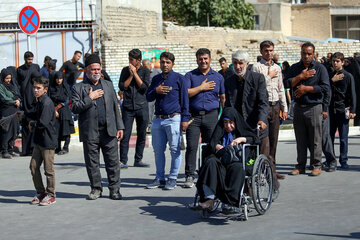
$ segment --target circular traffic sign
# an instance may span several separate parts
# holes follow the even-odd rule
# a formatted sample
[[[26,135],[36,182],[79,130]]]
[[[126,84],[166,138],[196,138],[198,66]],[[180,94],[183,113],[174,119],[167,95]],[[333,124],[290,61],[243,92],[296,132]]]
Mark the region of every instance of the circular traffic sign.
[[[25,6],[20,12],[18,18],[18,24],[20,28],[24,33],[29,35],[33,34],[37,32],[40,26],[40,17],[36,9],[30,6]]]

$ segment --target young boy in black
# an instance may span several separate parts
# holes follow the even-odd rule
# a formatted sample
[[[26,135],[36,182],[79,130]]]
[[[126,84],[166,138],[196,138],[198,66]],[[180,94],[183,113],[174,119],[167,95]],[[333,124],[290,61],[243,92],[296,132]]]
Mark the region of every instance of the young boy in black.
[[[34,147],[30,164],[30,168],[34,184],[37,194],[31,202],[33,204],[38,204],[45,206],[52,204],[56,202],[55,187],[54,156],[57,145],[57,138],[55,126],[55,111],[53,102],[51,100],[47,95],[49,84],[49,80],[44,77],[37,77],[33,79],[34,96],[36,97],[35,112],[29,114],[26,116],[32,119],[29,123],[29,127],[30,131],[34,132]],[[44,169],[47,182],[47,188],[44,187],[40,170],[40,166],[44,161]]]
[[[339,134],[340,144],[340,155],[339,160],[341,167],[346,169],[350,167],[347,163],[348,157],[347,155],[348,151],[348,143],[349,123],[349,119],[353,119],[355,117],[356,103],[356,97],[354,80],[352,75],[343,69],[344,61],[344,57],[343,53],[337,52],[332,55],[332,64],[334,71],[329,74],[332,93],[332,96],[329,109],[330,117],[330,135],[334,145],[336,131],[338,130]]]

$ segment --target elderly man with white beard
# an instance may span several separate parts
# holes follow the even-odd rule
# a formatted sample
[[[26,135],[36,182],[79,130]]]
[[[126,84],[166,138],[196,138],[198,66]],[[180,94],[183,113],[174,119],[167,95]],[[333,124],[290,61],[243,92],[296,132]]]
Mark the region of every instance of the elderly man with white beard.
[[[260,138],[261,142],[260,147],[260,154],[264,154],[265,156],[269,156],[270,150],[267,125],[268,125],[268,113],[269,109],[268,94],[266,87],[266,83],[264,75],[259,73],[254,72],[247,69],[249,65],[249,54],[245,51],[238,50],[232,54],[232,61],[235,74],[228,78],[225,84],[225,95],[226,99],[225,106],[234,107],[242,116],[249,125],[255,131],[258,125],[260,126]],[[278,182],[276,176],[273,177],[275,181],[274,188],[276,191],[278,188]],[[275,175],[275,169],[273,165],[274,176]]]
[[[120,187],[120,165],[118,151],[118,140],[122,139],[124,126],[120,114],[115,91],[112,82],[100,79],[101,73],[101,69],[100,58],[95,53],[86,58],[85,64],[87,77],[84,81],[73,86],[72,93],[72,103],[71,108],[72,112],[79,115],[79,128],[80,140],[83,144],[85,163],[91,187],[91,191],[88,196],[87,200],[95,200],[102,196],[102,189],[100,169],[99,151],[102,150],[106,170],[108,177],[108,186],[110,193],[109,198],[115,200],[121,200]]]

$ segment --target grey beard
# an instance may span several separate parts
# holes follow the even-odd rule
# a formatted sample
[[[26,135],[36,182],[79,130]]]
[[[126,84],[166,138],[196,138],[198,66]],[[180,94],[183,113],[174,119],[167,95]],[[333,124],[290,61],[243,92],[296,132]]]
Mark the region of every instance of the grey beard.
[[[101,75],[99,74],[93,74],[89,76],[88,76],[90,80],[95,82],[100,80]]]
[[[244,69],[239,73],[235,72],[236,75],[240,77],[244,77],[245,73],[246,73],[246,69]]]

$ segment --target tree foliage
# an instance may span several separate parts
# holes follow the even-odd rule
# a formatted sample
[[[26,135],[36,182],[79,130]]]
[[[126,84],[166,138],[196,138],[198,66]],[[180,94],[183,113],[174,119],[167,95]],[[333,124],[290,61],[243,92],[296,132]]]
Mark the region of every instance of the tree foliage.
[[[198,25],[203,26],[208,26],[208,15],[210,26],[223,27],[229,27],[237,29],[239,28],[248,29],[253,29],[254,25],[254,18],[253,20],[254,9],[252,5],[243,1],[245,0],[162,0],[163,16],[165,20],[174,18],[180,24],[186,26]]]

